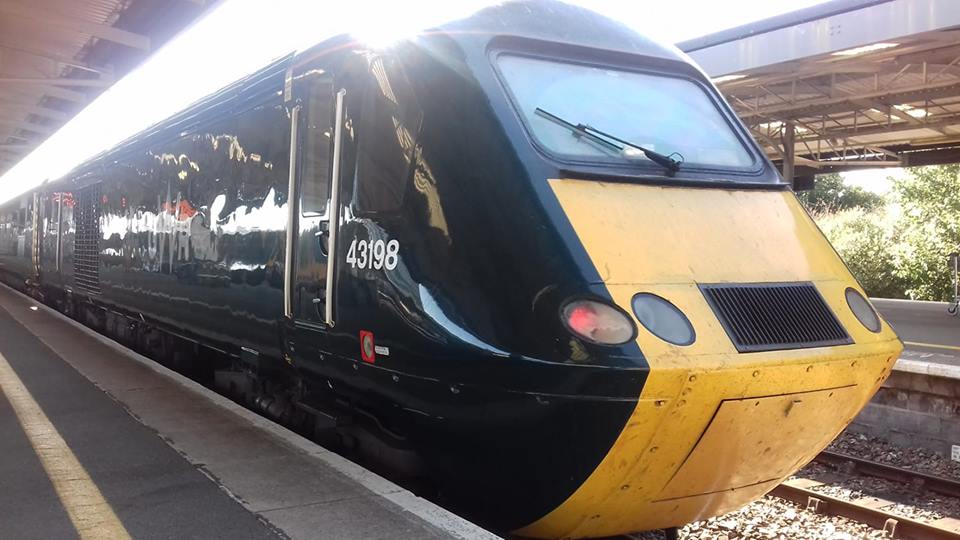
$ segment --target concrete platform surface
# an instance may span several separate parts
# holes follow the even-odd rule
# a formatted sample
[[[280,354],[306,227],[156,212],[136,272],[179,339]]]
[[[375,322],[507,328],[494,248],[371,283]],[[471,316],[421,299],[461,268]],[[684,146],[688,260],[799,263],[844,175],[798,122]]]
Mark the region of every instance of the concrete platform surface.
[[[906,346],[902,358],[907,359],[960,367],[960,318],[947,313],[947,303],[872,298],[871,302],[897,333]]]
[[[493,539],[498,537],[131,351],[0,285],[0,437],[0,521],[0,538],[182,538],[441,539]]]

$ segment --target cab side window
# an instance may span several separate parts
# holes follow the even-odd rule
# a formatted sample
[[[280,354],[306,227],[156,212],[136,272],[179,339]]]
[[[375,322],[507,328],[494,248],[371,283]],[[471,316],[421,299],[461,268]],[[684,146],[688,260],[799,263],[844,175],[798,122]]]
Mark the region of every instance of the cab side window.
[[[315,78],[304,85],[303,110],[300,122],[299,173],[301,193],[301,213],[305,216],[323,216],[327,214],[327,204],[329,197],[331,154],[333,139],[333,125],[334,93],[332,81],[328,78]]]
[[[370,66],[373,84],[369,85],[364,99],[359,137],[358,182],[356,189],[356,200],[358,211],[366,213],[386,213],[398,210],[401,206],[415,166],[415,151],[423,115],[409,82],[396,59],[389,55],[371,59]]]

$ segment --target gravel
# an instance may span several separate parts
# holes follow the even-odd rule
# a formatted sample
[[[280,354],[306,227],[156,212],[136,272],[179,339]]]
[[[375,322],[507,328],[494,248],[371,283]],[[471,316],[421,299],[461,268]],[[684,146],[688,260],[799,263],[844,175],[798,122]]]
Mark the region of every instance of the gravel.
[[[680,539],[781,539],[842,540],[887,538],[882,531],[844,518],[813,513],[798,505],[771,496],[767,496],[734,512],[703,521],[688,524],[680,530]],[[930,521],[945,517],[960,518],[960,499],[931,493],[918,486],[864,476],[849,468],[810,463],[794,476],[814,480],[826,484],[812,489],[831,496],[851,500],[872,497],[892,502],[883,510],[921,521]],[[960,479],[960,464],[925,450],[897,447],[880,438],[844,432],[827,448],[833,451],[947,478]],[[653,531],[630,536],[638,540],[658,540],[663,538],[663,532]]]
[[[960,480],[960,463],[938,455],[928,450],[895,446],[882,439],[854,433],[844,432],[827,448],[829,450],[904,468],[910,469],[941,477]]]
[[[812,488],[812,490],[831,496],[847,500],[856,500],[867,497],[871,497],[890,501],[894,504],[882,508],[886,511],[920,521],[931,521],[944,517],[960,517],[960,499],[933,493],[918,485],[909,484],[861,475],[857,472],[845,468],[837,469],[831,466],[815,463],[811,463],[798,472],[796,476],[822,482],[827,485]]]
[[[795,504],[771,496],[767,496],[734,512],[706,520],[689,524],[681,529],[679,535],[680,539],[714,539],[718,540],[751,539],[766,539],[789,540],[801,538],[812,540],[832,540],[879,539],[885,538],[883,532],[843,518],[827,516],[810,512]],[[659,530],[630,536],[638,540],[663,540],[663,534]]]

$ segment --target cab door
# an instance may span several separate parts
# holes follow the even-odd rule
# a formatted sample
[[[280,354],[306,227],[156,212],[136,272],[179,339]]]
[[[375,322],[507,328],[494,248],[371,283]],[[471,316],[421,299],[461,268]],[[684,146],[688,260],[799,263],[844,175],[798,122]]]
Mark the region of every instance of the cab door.
[[[335,324],[335,271],[331,254],[336,252],[339,206],[339,157],[341,144],[344,90],[337,90],[334,77],[320,69],[304,69],[299,73],[293,70],[288,74],[285,92],[290,109],[291,125],[291,167],[289,191],[291,198],[288,219],[287,270],[284,294],[286,316],[302,328],[326,329]]]

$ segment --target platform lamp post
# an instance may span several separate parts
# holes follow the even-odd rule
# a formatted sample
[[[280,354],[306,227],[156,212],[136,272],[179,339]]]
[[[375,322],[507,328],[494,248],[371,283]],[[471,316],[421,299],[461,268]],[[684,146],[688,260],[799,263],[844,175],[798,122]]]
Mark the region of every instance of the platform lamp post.
[[[960,254],[954,252],[949,254],[949,264],[951,271],[951,275],[953,287],[953,297],[951,302],[948,307],[948,312],[952,315],[957,315],[958,310],[958,306],[960,306],[960,291],[958,291],[958,277],[960,277],[958,264],[958,260],[960,260]]]

